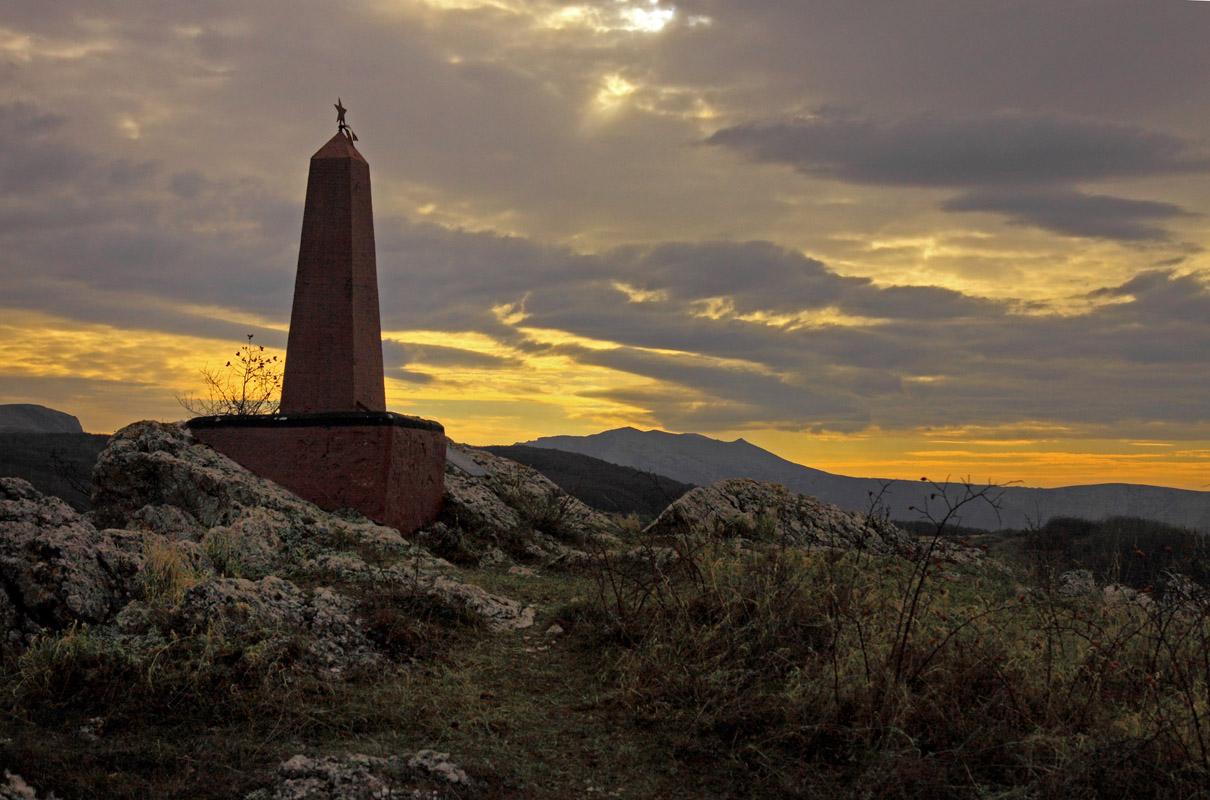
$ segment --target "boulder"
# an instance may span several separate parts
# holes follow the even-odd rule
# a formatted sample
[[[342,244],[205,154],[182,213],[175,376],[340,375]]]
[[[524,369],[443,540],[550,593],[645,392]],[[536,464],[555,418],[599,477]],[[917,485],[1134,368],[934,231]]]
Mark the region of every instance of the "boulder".
[[[1077,569],[1065,572],[1058,576],[1056,590],[1059,595],[1065,597],[1075,597],[1092,594],[1097,588],[1093,574],[1089,569]]]
[[[142,558],[133,544],[107,531],[100,531],[63,501],[41,494],[26,482],[16,478],[0,478],[0,644],[15,642],[43,629],[61,629],[74,622],[99,623],[110,619],[130,600]]]
[[[587,536],[615,531],[616,525],[610,517],[589,507],[566,493],[536,470],[490,453],[447,441],[447,452],[455,453],[455,458],[447,461],[445,476],[445,517],[469,532],[500,532],[529,528],[559,539],[579,540]]]
[[[745,479],[731,479],[691,490],[666,509],[645,531],[652,535],[669,535],[703,533],[787,545],[821,548],[860,549],[875,553],[906,554],[916,551],[914,541],[906,533],[883,519],[846,511],[808,496],[790,491],[778,484]]]
[[[178,520],[183,525],[195,524],[201,528],[234,524],[250,506],[284,512],[290,519],[317,519],[326,515],[319,508],[266,479],[259,478],[218,452],[194,442],[187,429],[179,424],[140,421],[116,432],[94,466],[93,513],[98,526],[119,528],[137,526],[149,513],[144,508],[155,507],[162,516],[164,505],[182,512]]]

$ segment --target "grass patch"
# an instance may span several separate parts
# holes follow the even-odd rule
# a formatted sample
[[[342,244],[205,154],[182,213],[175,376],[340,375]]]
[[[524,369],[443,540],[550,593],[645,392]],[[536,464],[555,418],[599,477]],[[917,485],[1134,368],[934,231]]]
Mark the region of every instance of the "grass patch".
[[[926,575],[917,564],[889,558],[774,548],[746,555],[716,544],[682,552],[682,561],[654,575],[613,574],[595,602],[584,602],[568,627],[605,662],[601,680],[615,687],[614,701],[636,721],[668,733],[692,732],[687,757],[725,765],[734,792],[745,786],[760,796],[966,797],[989,796],[1088,797],[1194,797],[1210,788],[1207,731],[1209,610],[1103,603],[1099,595],[1064,599],[1038,590],[1022,592],[1006,578],[935,564]]]
[[[650,559],[599,550],[597,566],[527,576],[489,569],[457,570],[457,577],[541,608],[535,627],[522,632],[492,633],[457,604],[394,586],[345,585],[372,637],[401,667],[336,679],[304,667],[306,642],[279,631],[240,636],[219,629],[173,630],[171,605],[185,572],[168,554],[154,592],[161,636],[134,641],[83,625],[39,640],[22,655],[0,661],[0,765],[61,796],[236,798],[267,784],[277,764],[296,753],[392,755],[427,747],[447,752],[479,782],[473,797],[553,800],[576,796],[689,797],[1194,798],[1210,792],[1210,607],[1129,601],[1107,603],[1098,591],[1068,596],[995,570],[859,554],[671,538],[650,543]]]
[[[430,661],[445,653],[452,637],[469,630],[482,631],[486,627],[482,617],[474,613],[461,599],[454,597],[447,598],[418,589],[393,587],[362,591],[357,613],[364,619],[368,636],[384,654],[396,661]]]

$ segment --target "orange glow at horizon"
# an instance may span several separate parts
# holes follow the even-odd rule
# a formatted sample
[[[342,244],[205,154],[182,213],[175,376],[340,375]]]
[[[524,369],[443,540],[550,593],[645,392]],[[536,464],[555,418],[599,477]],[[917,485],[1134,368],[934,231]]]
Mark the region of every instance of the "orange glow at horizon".
[[[1058,425],[1024,424],[991,429],[905,430],[811,433],[769,429],[698,430],[693,432],[727,441],[741,437],[788,460],[837,474],[910,480],[926,475],[1046,487],[1095,483],[1140,483],[1196,490],[1210,489],[1210,438],[1167,440],[1161,437],[1127,438],[1083,434]],[[679,391],[656,380],[604,367],[581,364],[564,354],[522,353],[481,334],[403,331],[386,333],[385,338],[420,345],[430,344],[512,359],[508,366],[447,366],[411,363],[407,369],[424,377],[418,382],[387,376],[387,397],[390,410],[437,419],[453,439],[474,445],[509,444],[552,435],[587,435],[618,427],[661,429],[660,421],[644,407],[603,396],[611,389]],[[86,393],[66,393],[61,400],[9,391],[7,401],[45,404],[78,416],[87,431],[109,432],[143,417],[173,420],[187,417],[174,398],[203,391],[198,368],[224,363],[241,343],[64,320],[31,312],[10,311],[0,325],[0,380],[49,379],[92,382],[105,388],[103,402],[89,406]],[[609,343],[582,341],[582,346],[605,347]],[[547,337],[569,343],[575,337],[552,335]],[[284,357],[283,351],[266,348],[267,352]]]

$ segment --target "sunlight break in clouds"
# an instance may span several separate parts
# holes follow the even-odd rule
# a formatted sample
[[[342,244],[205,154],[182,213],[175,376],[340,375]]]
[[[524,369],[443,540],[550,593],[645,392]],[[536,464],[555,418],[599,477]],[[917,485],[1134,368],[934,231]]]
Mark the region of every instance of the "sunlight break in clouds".
[[[4,28],[0,28],[0,54],[19,63],[28,63],[38,58],[58,60],[78,60],[92,55],[109,52],[114,49],[113,43],[105,41],[90,41],[78,42],[53,40],[15,32]]]
[[[601,33],[613,31],[632,31],[646,33],[659,33],[674,20],[676,13],[674,8],[661,8],[658,0],[650,0],[646,5],[625,0],[614,0],[613,6],[570,5],[562,8],[545,17],[544,22],[549,27],[558,29],[567,28],[585,28]]]
[[[659,33],[676,19],[676,10],[672,7],[662,7],[659,0],[607,0],[566,5],[524,0],[417,0],[422,4],[438,11],[465,11],[483,9],[495,9],[518,15],[531,17],[542,27],[558,30],[580,29],[598,33],[622,32]],[[691,25],[709,24],[710,20],[702,16],[694,16],[687,21]]]

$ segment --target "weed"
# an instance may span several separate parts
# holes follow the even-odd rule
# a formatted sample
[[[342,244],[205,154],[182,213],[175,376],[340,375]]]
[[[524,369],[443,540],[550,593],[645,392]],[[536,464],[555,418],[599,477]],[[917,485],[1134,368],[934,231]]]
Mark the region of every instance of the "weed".
[[[208,531],[202,542],[205,553],[212,563],[216,572],[223,577],[245,577],[245,570],[244,557],[238,545],[238,539],[225,528],[218,528]]]
[[[187,557],[177,544],[155,537],[149,537],[144,546],[144,566],[139,575],[139,584],[143,601],[154,606],[173,607],[179,604],[186,590],[201,580],[199,573],[190,565]]]

